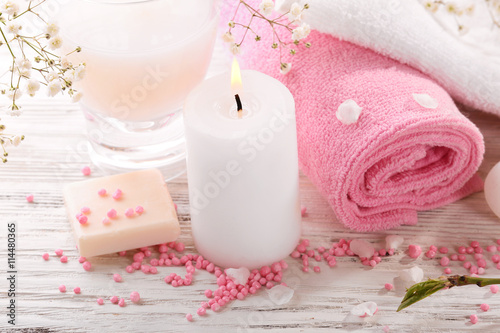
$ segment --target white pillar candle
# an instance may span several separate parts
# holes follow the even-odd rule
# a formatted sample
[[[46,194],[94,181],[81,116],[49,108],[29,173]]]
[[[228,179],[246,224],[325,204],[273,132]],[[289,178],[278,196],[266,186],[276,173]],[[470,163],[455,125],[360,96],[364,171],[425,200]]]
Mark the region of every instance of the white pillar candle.
[[[259,72],[247,70],[242,72],[243,87],[237,91],[243,105],[243,112],[238,116],[234,93],[231,87],[231,77],[229,73],[211,78],[205,81],[189,94],[184,109],[186,142],[188,155],[187,162],[192,231],[195,245],[200,254],[217,265],[224,267],[240,267],[255,268],[281,260],[291,253],[299,241],[301,230],[301,220],[298,179],[298,160],[294,100],[288,89],[277,80]]]

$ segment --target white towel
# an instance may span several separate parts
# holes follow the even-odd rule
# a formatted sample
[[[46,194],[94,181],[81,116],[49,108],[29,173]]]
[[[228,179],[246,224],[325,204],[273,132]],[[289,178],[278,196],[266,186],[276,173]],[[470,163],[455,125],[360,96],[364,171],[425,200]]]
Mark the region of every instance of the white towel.
[[[416,68],[432,77],[448,91],[456,101],[500,116],[500,28],[494,27],[484,4],[476,2],[475,10],[469,21],[474,25],[468,28],[469,32],[463,36],[459,35],[451,24],[455,22],[449,13],[432,14],[417,0],[301,0],[301,4],[308,3],[310,7],[306,12],[303,19],[312,28],[373,50]],[[276,0],[277,8],[285,12],[295,0]]]

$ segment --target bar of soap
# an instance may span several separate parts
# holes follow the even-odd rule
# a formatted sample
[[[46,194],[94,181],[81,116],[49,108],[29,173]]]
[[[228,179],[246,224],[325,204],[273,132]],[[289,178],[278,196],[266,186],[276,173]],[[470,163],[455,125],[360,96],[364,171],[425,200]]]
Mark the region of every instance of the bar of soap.
[[[156,169],[150,169],[88,180],[67,185],[64,189],[64,198],[69,218],[79,250],[81,256],[88,257],[117,252],[169,242],[176,240],[180,233],[180,229],[175,207],[160,171]],[[90,211],[82,215],[87,217],[87,223],[81,224],[76,216],[82,213],[82,207],[88,207]],[[109,218],[107,213],[112,209],[116,210],[117,214],[115,218]],[[122,191],[120,199],[114,199],[113,195],[118,189]],[[129,217],[124,213],[131,207],[134,211],[133,215]],[[144,211],[140,214],[135,211],[138,206],[144,207]],[[101,189],[106,189],[106,195],[98,195]],[[102,223],[105,218],[109,219],[109,223]]]

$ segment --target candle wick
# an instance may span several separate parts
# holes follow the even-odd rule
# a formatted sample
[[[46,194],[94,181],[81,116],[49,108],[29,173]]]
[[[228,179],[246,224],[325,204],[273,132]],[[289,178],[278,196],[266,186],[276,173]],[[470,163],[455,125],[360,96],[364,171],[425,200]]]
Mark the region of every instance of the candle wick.
[[[243,112],[242,104],[240,98],[238,94],[237,95],[236,93],[235,98],[237,105],[237,109],[239,118],[243,117],[242,116],[242,110]]]

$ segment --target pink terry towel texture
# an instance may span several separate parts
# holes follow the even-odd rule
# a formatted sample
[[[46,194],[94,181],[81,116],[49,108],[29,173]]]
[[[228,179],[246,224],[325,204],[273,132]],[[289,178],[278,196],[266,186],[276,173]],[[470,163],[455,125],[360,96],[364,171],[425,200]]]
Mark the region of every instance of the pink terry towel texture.
[[[289,88],[295,99],[296,107],[299,159],[301,168],[329,202],[339,220],[348,227],[360,231],[372,231],[392,228],[405,224],[417,224],[417,211],[432,209],[452,202],[482,189],[483,183],[476,173],[484,154],[484,140],[478,128],[461,114],[448,94],[424,74],[405,65],[348,42],[340,41],[330,35],[313,31],[307,40],[313,44],[309,50],[301,50],[292,58],[293,68],[286,76],[279,73],[278,53],[270,47],[271,43],[269,30],[260,42],[246,41],[244,53],[240,58],[244,67],[258,70],[279,79]],[[363,109],[357,124],[345,125],[336,118],[336,111],[339,105],[348,99],[354,100]],[[413,93],[430,95],[440,103],[436,109],[425,108],[414,100]]]

